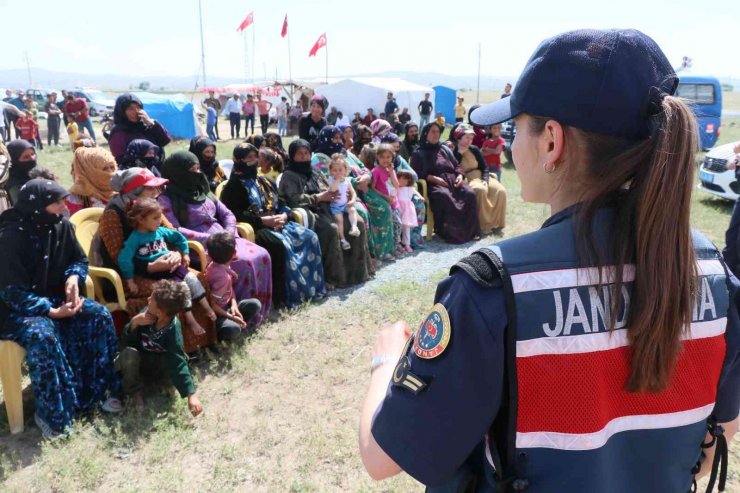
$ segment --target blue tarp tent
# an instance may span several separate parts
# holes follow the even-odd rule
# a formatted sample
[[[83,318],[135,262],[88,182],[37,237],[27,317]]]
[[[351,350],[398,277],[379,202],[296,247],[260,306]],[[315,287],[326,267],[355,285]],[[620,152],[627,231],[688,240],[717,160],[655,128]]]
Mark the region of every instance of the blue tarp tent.
[[[199,133],[197,121],[195,116],[193,104],[181,94],[164,95],[145,92],[135,92],[134,94],[141,99],[145,110],[150,117],[160,122],[167,130],[173,138],[190,139]]]
[[[434,86],[433,88],[435,92],[434,111],[432,118],[436,117],[436,112],[442,112],[445,119],[448,124],[455,124],[455,118],[454,107],[456,104],[456,90],[445,86]]]

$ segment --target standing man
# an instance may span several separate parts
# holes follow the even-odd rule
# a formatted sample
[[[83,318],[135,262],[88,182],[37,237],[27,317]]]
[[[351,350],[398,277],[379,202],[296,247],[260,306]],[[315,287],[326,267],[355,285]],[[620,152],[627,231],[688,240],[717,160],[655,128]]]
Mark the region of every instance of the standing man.
[[[330,112],[326,117],[328,125],[336,125],[336,124],[338,117],[338,112],[337,108],[332,106],[330,110]]]
[[[368,108],[368,112],[364,118],[362,122],[366,125],[370,125],[373,121],[377,119],[377,117],[374,113],[374,111],[372,108]]]
[[[284,95],[281,99],[281,102],[276,105],[276,115],[278,126],[278,136],[285,136],[287,127],[287,118],[288,108],[287,99]]]
[[[267,132],[269,125],[269,112],[273,105],[271,102],[262,99],[260,94],[258,92],[257,97],[256,106],[259,113],[261,130],[263,137]]]
[[[47,142],[50,147],[53,139],[55,147],[59,145],[59,135],[62,111],[57,104],[57,92],[52,92],[47,95],[47,101],[44,106],[44,110],[47,114],[47,127],[48,129]]]
[[[81,127],[87,129],[88,133],[95,142],[96,140],[95,132],[93,128],[92,122],[89,116],[89,109],[86,101],[82,98],[75,98],[72,94],[68,94],[66,99],[65,112],[67,116],[71,116],[80,128]]]
[[[211,108],[215,109],[217,114],[221,111],[222,105],[219,99],[215,97],[215,93],[212,89],[208,91],[209,97],[203,101],[203,106],[208,108],[209,104]],[[218,120],[216,115],[216,119],[213,130],[215,134],[216,140],[220,139],[218,131]]]
[[[507,82],[505,86],[504,92],[505,93],[501,94],[501,99],[512,96],[511,95],[512,86],[511,84]]]
[[[399,107],[394,97],[392,92],[388,92],[384,110],[386,116],[386,120],[390,122],[395,120],[394,114],[395,115],[399,108]]]
[[[467,113],[465,106],[463,104],[464,98],[457,96],[457,103],[454,108],[455,116],[455,122],[463,122],[464,118]]]
[[[247,137],[247,133],[250,122],[251,122],[251,131],[252,135],[254,134],[255,114],[256,109],[253,97],[250,93],[245,101],[242,106],[242,113],[244,117],[245,123],[245,137]]]
[[[230,123],[230,127],[231,139],[240,138],[241,116],[241,110],[242,106],[240,103],[238,93],[234,93],[232,98],[227,101],[222,112],[224,115],[228,115]]]
[[[430,100],[430,94],[425,92],[424,98],[425,99],[418,104],[418,110],[420,114],[420,122],[419,127],[424,129],[424,126],[430,122],[432,111],[433,113],[433,104]]]

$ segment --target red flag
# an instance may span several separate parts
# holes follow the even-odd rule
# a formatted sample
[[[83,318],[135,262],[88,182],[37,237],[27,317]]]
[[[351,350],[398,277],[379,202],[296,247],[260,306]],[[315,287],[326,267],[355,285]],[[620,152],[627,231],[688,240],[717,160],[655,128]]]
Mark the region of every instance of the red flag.
[[[309,57],[314,56],[315,56],[319,49],[327,45],[326,33],[323,33],[318,39],[312,48],[309,54]]]
[[[288,27],[287,14],[285,16],[284,22],[282,27],[281,36],[282,37],[284,38],[287,34]]]
[[[247,17],[243,20],[237,29],[237,33],[244,30],[250,25],[253,23],[253,12],[250,12]]]

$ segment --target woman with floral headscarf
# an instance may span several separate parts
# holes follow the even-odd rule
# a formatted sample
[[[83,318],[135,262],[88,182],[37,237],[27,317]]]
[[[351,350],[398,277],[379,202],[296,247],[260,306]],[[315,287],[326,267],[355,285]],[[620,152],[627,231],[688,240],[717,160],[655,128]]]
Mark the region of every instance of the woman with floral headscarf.
[[[273,292],[273,301],[276,306],[286,305],[290,309],[325,294],[321,251],[316,233],[290,220],[290,209],[279,199],[277,186],[273,180],[265,176],[258,176],[257,158],[258,150],[255,146],[244,142],[235,148],[233,154],[234,167],[220,199],[234,214],[237,221],[249,223],[255,231],[255,242],[269,252],[272,260]]]
[[[482,233],[487,234],[493,231],[498,231],[504,228],[507,197],[506,190],[493,173],[489,173],[483,157],[479,148],[472,144],[475,134],[474,129],[469,124],[459,123],[451,134],[451,141],[453,145],[453,153],[465,175],[466,181],[475,192],[478,206],[478,216]]]
[[[164,214],[173,226],[190,240],[195,240],[205,245],[207,239],[214,232],[227,230],[236,236],[237,257],[231,264],[231,268],[239,275],[235,284],[236,299],[258,298],[262,305],[260,313],[253,319],[257,324],[268,313],[272,305],[272,280],[270,255],[265,249],[243,238],[239,238],[236,229],[236,219],[233,213],[220,201],[212,193],[206,177],[200,170],[200,163],[195,155],[186,151],[178,151],[167,158],[162,166],[162,176],[170,181],[163,194],[159,196],[158,200],[162,206]]]
[[[371,269],[367,245],[367,234],[362,219],[358,217],[358,225],[361,235],[356,237],[348,235],[350,224],[348,220],[343,221],[347,230],[345,237],[352,247],[347,251],[343,251],[340,247],[337,231],[329,205],[338,192],[330,191],[327,179],[321,172],[312,168],[311,161],[311,146],[307,141],[299,139],[290,143],[288,165],[282,176],[279,187],[279,195],[288,207],[305,209],[309,216],[309,227],[317,233],[320,242],[327,288],[357,284],[367,280]]]
[[[437,234],[449,243],[463,243],[480,238],[480,226],[477,216],[476,194],[465,181],[463,172],[453,154],[447,146],[440,143],[442,128],[439,124],[433,122],[426,125],[422,131],[419,146],[411,156],[411,165],[419,178],[427,180],[430,205],[434,215],[434,227]]]
[[[115,193],[110,186],[111,178],[118,167],[111,153],[102,148],[94,148],[80,147],[75,151],[72,166],[72,175],[75,183],[69,188],[70,194],[65,201],[70,215],[80,210],[91,207],[105,207]]]
[[[80,287],[87,276],[88,262],[76,238],[73,226],[64,218],[66,190],[55,182],[45,179],[33,179],[21,188],[15,206],[0,214],[0,242],[3,246],[3,253],[0,257],[0,339],[13,341],[24,347],[36,405],[35,420],[45,438],[55,439],[61,436],[81,414],[99,408],[111,412],[118,412],[123,408],[116,396],[120,390],[120,382],[113,363],[117,348],[115,331],[110,313],[101,305],[80,296]]]
[[[170,142],[171,138],[167,131],[158,121],[151,119],[144,109],[144,105],[138,97],[129,93],[124,93],[117,97],[113,113],[114,125],[110,132],[109,141],[110,151],[119,164],[129,143],[136,139],[145,139],[162,148]]]
[[[134,139],[129,143],[123,156],[119,161],[118,169],[122,170],[136,167],[148,169],[157,176],[161,175],[158,168],[164,160],[164,152],[162,148],[145,139]]]
[[[370,125],[370,129],[372,132],[372,142],[376,144],[380,144],[382,139],[386,134],[391,133],[393,129],[391,124],[387,121],[382,119],[375,119]]]

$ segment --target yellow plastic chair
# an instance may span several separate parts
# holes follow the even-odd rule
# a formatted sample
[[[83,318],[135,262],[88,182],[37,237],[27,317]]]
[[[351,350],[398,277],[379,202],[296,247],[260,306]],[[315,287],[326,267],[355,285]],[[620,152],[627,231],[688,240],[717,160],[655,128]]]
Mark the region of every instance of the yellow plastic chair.
[[[429,241],[432,239],[434,232],[434,218],[428,194],[427,181],[419,178],[418,183],[421,189],[421,194],[426,200],[426,240]]]
[[[228,180],[224,180],[218,184],[214,193],[217,198],[220,199],[223,190]]]
[[[2,383],[3,392],[10,430],[11,435],[23,432],[24,428],[24,416],[23,411],[22,388],[21,366],[26,354],[26,350],[15,342],[4,340],[0,342],[0,383]]]

